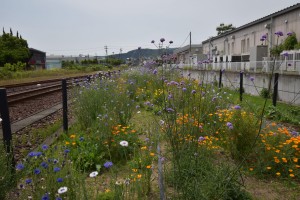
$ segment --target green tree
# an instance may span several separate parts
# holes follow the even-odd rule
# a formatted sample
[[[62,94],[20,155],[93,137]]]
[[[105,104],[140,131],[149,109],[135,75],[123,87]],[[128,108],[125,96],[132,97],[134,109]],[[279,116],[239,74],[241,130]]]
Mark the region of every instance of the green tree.
[[[216,29],[216,30],[218,33],[218,35],[220,35],[224,33],[235,29],[237,27],[235,27],[231,24],[225,25],[224,23],[220,23],[220,24]]]
[[[30,57],[30,54],[28,46],[27,41],[21,38],[12,35],[12,31],[9,32],[11,33],[5,33],[3,28],[3,35],[0,36],[0,66],[4,66],[4,64],[8,63],[13,64],[19,62],[27,63]]]

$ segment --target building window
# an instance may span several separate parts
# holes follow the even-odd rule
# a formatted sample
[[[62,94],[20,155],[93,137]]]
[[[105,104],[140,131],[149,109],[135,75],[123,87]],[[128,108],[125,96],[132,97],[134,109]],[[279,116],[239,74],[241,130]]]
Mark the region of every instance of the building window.
[[[250,52],[250,40],[251,39],[247,38],[247,52]]]
[[[245,53],[245,39],[243,40],[241,40],[241,53]]]

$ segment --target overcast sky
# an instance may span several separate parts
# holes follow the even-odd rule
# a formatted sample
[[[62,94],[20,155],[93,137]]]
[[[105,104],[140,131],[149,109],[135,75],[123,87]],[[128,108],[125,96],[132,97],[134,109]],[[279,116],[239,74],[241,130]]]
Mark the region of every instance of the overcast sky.
[[[199,44],[211,36],[215,36],[217,33],[215,29],[222,22],[226,24],[231,23],[237,27],[268,15],[293,5],[300,2],[296,0],[252,0],[248,1],[236,0],[209,0],[209,1],[197,0],[104,0],[0,0],[0,27],[3,27],[7,33],[11,27],[14,34],[18,31],[31,47],[47,52],[47,55],[53,54],[58,55],[77,55],[81,54],[88,55],[105,55],[104,45],[107,45],[109,54],[120,52],[120,48],[125,52],[139,47],[146,48],[155,48],[150,42],[153,40],[158,41],[163,36],[167,41],[174,40],[173,47],[180,47],[188,44],[189,40],[185,41],[190,31],[192,32],[192,44]]]

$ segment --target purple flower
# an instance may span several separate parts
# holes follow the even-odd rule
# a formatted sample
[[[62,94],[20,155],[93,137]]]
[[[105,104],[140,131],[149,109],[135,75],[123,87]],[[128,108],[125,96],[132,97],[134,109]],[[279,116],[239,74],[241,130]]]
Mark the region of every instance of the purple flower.
[[[233,129],[233,126],[231,122],[227,122],[226,125],[229,129]]]
[[[104,167],[108,169],[113,166],[113,163],[110,161],[106,161],[108,162],[104,163]]]
[[[169,112],[173,112],[175,111],[171,108],[167,108],[166,111]]]
[[[32,179],[26,179],[25,182],[26,184],[30,184],[32,181]]]
[[[215,101],[216,99],[216,97],[214,97],[213,96],[212,101]]]
[[[168,42],[171,44],[174,42],[172,40]]]
[[[59,172],[61,169],[59,167],[55,167],[54,170],[54,172]]]
[[[154,73],[156,76],[157,72],[157,69],[154,69],[153,71],[153,75]]]
[[[299,135],[299,133],[295,131],[293,131],[291,132],[292,136],[294,136],[295,137]]]
[[[201,142],[205,140],[205,137],[201,136],[200,136],[198,140],[198,142]]]
[[[289,36],[291,36],[295,33],[291,32],[288,32],[287,35]]]
[[[282,54],[284,57],[288,57],[289,56],[288,52],[286,52]]]
[[[195,94],[196,92],[196,90],[192,90],[192,92],[190,93]]]
[[[291,66],[293,65],[290,63],[288,63],[289,68]]]
[[[153,41],[152,39],[151,43],[155,43],[154,39]]]
[[[57,182],[61,183],[62,181],[63,183],[63,179],[61,178],[57,178]]]
[[[63,152],[66,154],[70,152],[70,151],[71,150],[67,149]]]
[[[186,88],[182,88],[183,91],[185,92],[187,89]]]
[[[233,107],[235,108],[233,109],[240,110],[241,108],[241,106],[237,105]]]
[[[278,31],[273,34],[277,35],[279,38],[279,36],[283,36],[283,32],[282,31]]]
[[[164,38],[161,38],[160,41],[161,42],[163,43],[165,40]]]
[[[16,167],[17,170],[22,170],[26,167],[21,163],[19,163]]]
[[[34,170],[34,174],[40,174],[41,172],[41,170],[37,168]]]
[[[250,80],[253,81],[254,81],[254,77],[250,77]]]
[[[58,197],[57,196],[56,200],[62,200],[62,198]]]

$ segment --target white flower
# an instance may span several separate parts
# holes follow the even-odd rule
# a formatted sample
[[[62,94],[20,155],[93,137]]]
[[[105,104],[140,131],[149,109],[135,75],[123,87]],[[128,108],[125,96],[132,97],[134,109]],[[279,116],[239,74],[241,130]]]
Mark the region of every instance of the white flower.
[[[142,111],[137,111],[138,114],[142,113],[140,112]]]
[[[128,146],[128,142],[126,141],[122,141],[121,140],[120,145],[123,146],[127,147]]]
[[[161,126],[165,124],[166,123],[162,120],[160,120],[160,124]]]
[[[89,174],[91,175],[88,176],[92,177],[92,178],[97,176],[98,174],[98,172],[96,171],[93,172]]]
[[[63,193],[67,192],[68,188],[66,187],[60,187],[58,190],[59,195],[60,194],[64,194]]]
[[[0,118],[0,122],[2,122],[2,118]]]
[[[122,185],[122,182],[120,181],[116,181],[116,183],[114,184],[118,185]]]

